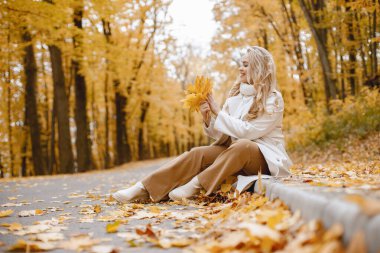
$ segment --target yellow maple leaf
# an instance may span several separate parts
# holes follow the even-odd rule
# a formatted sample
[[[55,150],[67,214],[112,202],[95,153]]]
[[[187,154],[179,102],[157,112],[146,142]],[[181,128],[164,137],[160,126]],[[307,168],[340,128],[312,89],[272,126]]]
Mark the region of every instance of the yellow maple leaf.
[[[111,223],[106,225],[106,229],[107,233],[114,233],[118,231],[118,228],[120,225],[121,224],[120,221],[115,221],[117,222]]]
[[[221,187],[221,191],[224,193],[229,192],[232,186],[231,184],[222,184]]]
[[[190,85],[192,84],[188,85],[186,92],[185,90],[186,94],[196,93],[197,91],[195,87],[195,85]]]
[[[149,206],[149,211],[155,213],[160,213],[161,211],[159,207],[155,206],[151,206],[150,208]]]
[[[101,206],[99,205],[95,205],[94,208],[94,212],[96,213],[100,213],[101,211]]]
[[[267,224],[271,229],[275,229],[276,225],[280,223],[284,218],[284,213],[279,211],[278,213],[274,215],[269,217],[267,223]]]
[[[208,94],[210,94],[212,90],[212,84],[210,79],[202,76],[197,76],[195,81],[194,84],[192,84],[188,85],[187,89],[185,92],[186,96],[185,99],[181,100],[184,104],[183,108],[189,108],[191,112],[192,111],[199,111],[199,107],[202,102],[207,99]]]

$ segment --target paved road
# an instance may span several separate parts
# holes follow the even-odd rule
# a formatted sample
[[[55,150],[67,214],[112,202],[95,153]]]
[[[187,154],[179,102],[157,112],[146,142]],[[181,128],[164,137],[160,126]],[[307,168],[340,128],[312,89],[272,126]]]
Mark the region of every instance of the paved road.
[[[165,250],[154,247],[149,243],[145,244],[145,248],[138,248],[130,247],[128,243],[122,238],[113,233],[106,233],[106,222],[95,221],[82,223],[78,221],[85,216],[80,212],[85,204],[94,205],[98,204],[102,206],[102,211],[110,211],[120,209],[120,205],[105,205],[104,201],[111,192],[126,187],[140,179],[172,158],[146,162],[141,164],[137,163],[133,166],[128,165],[123,167],[105,171],[67,175],[14,179],[0,180],[0,212],[11,208],[15,212],[9,217],[0,218],[0,224],[17,222],[24,226],[31,225],[37,221],[46,220],[63,215],[67,215],[74,218],[64,221],[64,225],[69,228],[63,232],[67,241],[75,233],[93,233],[93,238],[108,238],[109,241],[101,244],[116,245],[123,252],[160,252]],[[27,239],[27,236],[18,236],[9,231],[4,227],[0,227],[0,241],[6,245],[0,246],[0,251],[4,251],[11,245],[21,238]],[[119,232],[134,232],[136,227],[154,222],[154,219],[135,220],[131,220],[126,224],[119,227]],[[38,209],[47,210],[46,214],[40,216],[18,217],[19,212],[25,210],[33,210]],[[23,203],[21,202],[31,203],[20,206],[1,206],[7,203]],[[173,227],[171,221],[167,221],[160,224],[161,227],[169,228]],[[101,197],[97,200],[86,197],[89,194],[98,195]],[[172,248],[164,252],[180,252],[180,249]],[[56,249],[50,252],[66,252],[68,250]]]

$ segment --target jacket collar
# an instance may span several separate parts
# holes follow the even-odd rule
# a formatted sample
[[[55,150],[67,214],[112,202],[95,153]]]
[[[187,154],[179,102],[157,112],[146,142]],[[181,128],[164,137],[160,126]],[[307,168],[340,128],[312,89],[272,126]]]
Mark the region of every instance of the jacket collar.
[[[240,94],[242,94],[244,96],[252,96],[256,94],[256,90],[255,90],[254,86],[246,83],[241,83],[240,86]]]

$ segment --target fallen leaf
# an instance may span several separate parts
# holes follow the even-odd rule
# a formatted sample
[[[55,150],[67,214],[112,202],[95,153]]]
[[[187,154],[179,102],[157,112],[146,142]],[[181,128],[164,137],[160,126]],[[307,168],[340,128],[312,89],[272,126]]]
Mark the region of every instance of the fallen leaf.
[[[36,252],[52,250],[56,248],[56,245],[52,243],[37,242],[25,241],[21,239],[19,239],[16,243],[8,248],[8,251],[19,251],[21,250],[27,252]]]
[[[23,224],[17,223],[11,223],[10,225],[9,223],[8,230],[12,231],[16,231],[21,230],[23,226],[21,225]]]
[[[10,216],[14,211],[9,209],[9,210],[0,211],[0,218]]]
[[[132,209],[143,209],[145,206],[141,204],[139,204],[133,203],[131,206]]]
[[[275,229],[276,225],[280,223],[284,218],[284,216],[285,216],[283,212],[278,212],[277,214],[273,215],[268,218],[267,224],[271,229]]]
[[[99,205],[95,205],[94,208],[94,212],[96,213],[100,213],[101,211],[101,206]]]
[[[251,236],[254,236],[260,238],[268,237],[269,238],[276,242],[279,242],[281,238],[281,234],[274,230],[266,226],[250,222],[246,222],[238,225],[239,228],[246,228],[249,232]]]
[[[248,242],[251,239],[247,235],[246,231],[240,230],[225,234],[220,238],[220,242],[218,244],[219,247],[224,248],[234,248],[238,246],[239,244]]]
[[[156,216],[157,214],[150,212],[144,211],[146,210],[141,210],[137,211],[133,216],[130,216],[131,219],[141,219],[152,218]]]
[[[18,214],[19,217],[26,217],[39,215],[43,215],[45,212],[43,210],[37,209],[35,210],[28,210],[20,211]]]
[[[22,203],[7,203],[0,206],[5,207],[12,207],[25,205]]]
[[[112,245],[96,245],[91,247],[90,252],[95,253],[116,253],[120,252],[120,250],[114,246]]]
[[[181,238],[183,239],[179,239],[171,240],[170,243],[171,247],[176,247],[181,248],[186,247],[190,245],[194,242],[194,240],[185,238]]]
[[[343,234],[344,230],[343,226],[341,224],[337,223],[335,223],[329,228],[323,236],[323,241],[329,241],[337,239],[340,239]]]
[[[100,216],[102,217],[98,217],[97,220],[98,221],[107,222],[114,221],[118,218],[114,216]]]
[[[157,213],[157,214],[161,212],[160,208],[156,206],[150,206],[149,209],[149,211],[153,213]]]
[[[59,247],[64,249],[69,250],[80,251],[88,249],[95,245],[99,244],[102,241],[98,239],[92,239],[90,235],[88,234],[78,234],[80,235],[76,235],[70,238],[70,240],[61,242],[59,243]]]
[[[64,239],[64,234],[56,232],[50,232],[48,233],[40,233],[30,238],[31,239],[38,241],[46,242],[53,241],[59,241]]]
[[[151,224],[147,224],[145,230],[145,231],[140,229],[136,229],[136,233],[139,235],[147,236],[155,239],[158,239],[157,235],[156,235],[152,229],[152,228]]]
[[[232,185],[230,184],[222,184],[221,186],[221,190],[224,194],[225,193],[229,192],[232,187]]]
[[[129,232],[118,232],[116,235],[119,237],[123,238],[127,240],[136,240],[141,238],[138,234]]]
[[[38,224],[36,225],[24,226],[23,229],[18,231],[14,232],[14,234],[22,236],[28,234],[35,234],[48,231],[52,229],[53,229],[53,227],[49,225],[42,224]]]
[[[121,224],[120,221],[114,221],[116,222],[112,223],[106,225],[106,229],[107,233],[114,233],[118,231],[118,228],[120,225]]]

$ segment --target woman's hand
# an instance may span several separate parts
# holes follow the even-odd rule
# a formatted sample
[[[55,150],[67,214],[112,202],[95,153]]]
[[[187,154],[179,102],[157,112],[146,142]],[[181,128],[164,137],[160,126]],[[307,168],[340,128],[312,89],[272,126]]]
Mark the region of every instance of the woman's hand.
[[[211,111],[213,114],[218,115],[218,114],[220,111],[219,105],[216,103],[214,99],[212,94],[209,94],[207,98],[207,101]]]
[[[210,114],[210,110],[211,111],[208,103],[206,100],[202,102],[200,106],[200,110],[203,117],[203,121],[206,123],[207,127],[209,126],[211,119]]]

